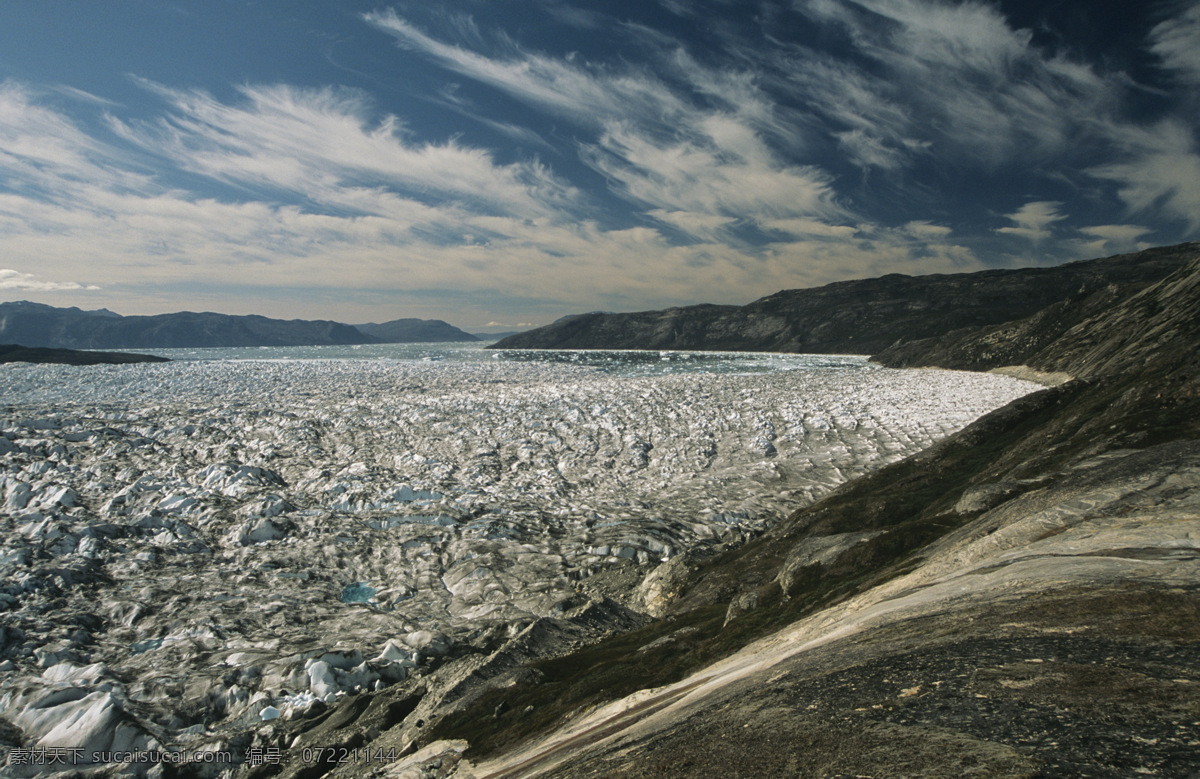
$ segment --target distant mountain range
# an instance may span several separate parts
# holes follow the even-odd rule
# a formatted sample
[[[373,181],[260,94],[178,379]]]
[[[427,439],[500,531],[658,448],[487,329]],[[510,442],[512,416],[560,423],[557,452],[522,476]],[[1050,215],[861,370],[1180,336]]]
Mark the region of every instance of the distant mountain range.
[[[424,320],[412,318],[394,320],[380,324],[371,323],[355,325],[356,329],[382,343],[423,342],[448,342],[477,341],[481,339],[474,335],[465,332],[441,320]]]
[[[149,316],[122,316],[106,309],[90,310],[57,307],[24,301],[0,303],[0,342],[33,347],[80,349],[332,345],[411,342],[478,341],[476,337],[439,320],[401,319],[380,324],[351,325],[325,320],[280,320],[254,315],[240,316],[212,313],[182,312]]]
[[[919,276],[891,274],[878,278],[839,282],[816,288],[782,291],[743,306],[701,305],[635,313],[588,313],[563,318],[549,325],[503,339],[489,348],[667,349],[876,354],[900,342],[939,337],[956,330],[991,326],[1030,316],[1054,304],[1083,299],[1112,285],[1145,285],[1163,279],[1195,254],[1196,243],[1101,259],[1076,262],[1058,266]]]

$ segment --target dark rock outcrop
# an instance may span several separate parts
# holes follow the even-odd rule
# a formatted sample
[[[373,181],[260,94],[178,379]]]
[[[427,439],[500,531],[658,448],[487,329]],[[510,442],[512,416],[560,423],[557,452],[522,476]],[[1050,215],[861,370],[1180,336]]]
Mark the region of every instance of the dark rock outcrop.
[[[37,363],[51,363],[77,365],[118,364],[153,362],[169,362],[168,358],[152,355],[116,352],[86,351],[21,346],[16,344],[0,344],[0,363],[20,362]]]
[[[490,348],[672,349],[874,354],[899,342],[938,336],[963,328],[994,325],[1033,315],[1051,305],[1085,297],[1114,285],[1143,285],[1163,279],[1196,253],[1197,245],[1191,244],[1051,267],[912,277],[893,273],[879,278],[840,282],[817,288],[783,291],[743,306],[703,305],[625,314],[592,313],[575,316],[501,340]]]

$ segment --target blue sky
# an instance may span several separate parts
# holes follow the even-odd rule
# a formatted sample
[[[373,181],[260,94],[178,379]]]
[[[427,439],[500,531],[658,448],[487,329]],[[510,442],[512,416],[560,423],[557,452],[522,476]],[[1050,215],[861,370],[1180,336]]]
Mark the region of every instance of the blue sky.
[[[0,297],[141,314],[188,309],[360,322],[409,317],[440,318],[475,332],[523,327],[586,310],[628,311],[704,302],[743,303],[780,290],[891,273],[925,274],[1056,263],[1200,238],[1200,2],[857,0],[570,2],[563,0],[461,0],[435,3],[292,0],[13,0],[0,7]]]

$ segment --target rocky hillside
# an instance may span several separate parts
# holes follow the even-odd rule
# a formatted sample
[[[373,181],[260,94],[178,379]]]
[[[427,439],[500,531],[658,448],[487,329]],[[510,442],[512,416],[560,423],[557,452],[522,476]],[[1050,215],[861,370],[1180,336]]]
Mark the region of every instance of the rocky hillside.
[[[994,325],[1033,315],[1053,304],[1085,298],[1112,285],[1141,285],[1156,282],[1175,270],[1197,250],[1192,244],[1058,266],[917,277],[893,274],[873,279],[840,282],[817,288],[783,291],[743,306],[704,305],[626,314],[587,313],[500,340],[490,348],[607,348],[682,349],[874,354],[898,342],[939,336],[961,328]]]
[[[926,365],[983,370],[1020,363],[1041,371],[1064,371],[1080,378],[1161,372],[1172,376],[1194,374],[1197,363],[1195,346],[1200,340],[1200,317],[1182,301],[1198,299],[1195,274],[1174,274],[1168,281],[1146,288],[1140,284],[1114,285],[1055,304],[1027,318],[994,326],[960,329],[940,338],[921,339],[898,344],[874,356],[877,361],[895,367]],[[1200,257],[1200,245],[1187,246],[1191,258]]]
[[[973,333],[998,356],[975,360],[980,367],[1020,354],[1042,370],[1067,371],[1079,378],[1017,400],[914,457],[847,484],[747,546],[707,558],[681,556],[649,573],[636,591],[641,607],[659,621],[561,657],[497,675],[439,723],[400,722],[375,743],[425,749],[410,759],[425,766],[458,764],[457,776],[785,776],[802,775],[947,776],[1193,776],[1200,767],[1200,675],[1200,323],[1200,259],[1194,246],[1190,263],[1156,284],[1121,290],[1104,288],[1009,326]],[[929,354],[970,354],[966,332],[925,346]]]

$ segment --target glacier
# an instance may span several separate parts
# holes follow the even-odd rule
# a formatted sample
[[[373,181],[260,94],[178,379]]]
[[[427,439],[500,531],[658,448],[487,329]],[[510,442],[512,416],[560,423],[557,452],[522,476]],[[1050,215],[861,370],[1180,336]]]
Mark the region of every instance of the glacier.
[[[113,366],[7,365],[0,381],[0,717],[23,728],[24,746],[67,748],[120,745],[230,749],[277,711],[283,718],[422,675],[602,596],[592,585],[621,570],[627,587],[603,590],[633,612],[651,613],[654,569],[686,552],[738,545],[856,475],[912,454],[1037,386],[1006,376],[930,370],[895,371],[848,357],[840,368],[799,366],[763,372],[610,371],[595,359],[549,361],[525,354],[516,360],[238,359]],[[9,765],[15,775],[33,775],[34,767]]]

